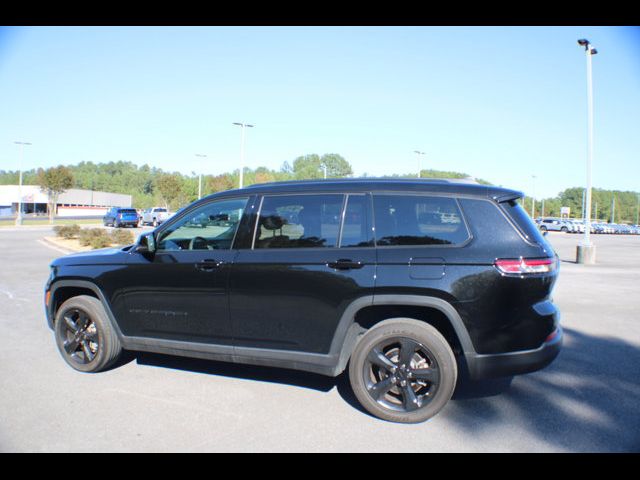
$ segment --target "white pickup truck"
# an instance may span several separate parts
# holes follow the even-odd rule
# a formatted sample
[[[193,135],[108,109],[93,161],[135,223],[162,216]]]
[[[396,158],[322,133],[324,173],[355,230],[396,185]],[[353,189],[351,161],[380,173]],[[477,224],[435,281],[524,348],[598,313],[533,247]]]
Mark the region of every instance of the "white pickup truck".
[[[142,225],[153,225],[154,227],[160,224],[169,218],[171,214],[166,208],[158,207],[152,207],[154,208],[149,208],[143,211],[141,221]]]

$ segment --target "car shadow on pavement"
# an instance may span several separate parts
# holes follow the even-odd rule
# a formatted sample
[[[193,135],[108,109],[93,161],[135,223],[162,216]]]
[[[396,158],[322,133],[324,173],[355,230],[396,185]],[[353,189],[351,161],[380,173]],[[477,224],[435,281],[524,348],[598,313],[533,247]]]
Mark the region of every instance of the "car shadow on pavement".
[[[239,364],[160,354],[143,352],[127,352],[130,356],[125,363],[135,360],[140,365],[181,370],[209,375],[213,375],[239,379],[282,384],[319,391],[326,393],[336,388],[340,396],[351,406],[362,413],[369,414],[359,403],[350,386],[348,377],[345,371],[336,378],[313,373],[295,370],[280,368]]]
[[[559,356],[548,368],[533,373],[514,377],[510,387],[496,396],[470,398],[462,396],[453,400],[440,415],[479,438],[497,427],[517,428],[535,436],[550,449],[574,452],[640,452],[640,417],[637,412],[640,401],[640,348],[618,338],[591,335],[565,328],[564,346]]]
[[[640,417],[637,413],[640,400],[640,348],[617,338],[594,336],[565,328],[564,346],[558,358],[548,367],[540,371],[525,375],[479,381],[470,381],[463,368],[452,400],[439,415],[473,435],[480,435],[497,427],[518,428],[536,436],[550,448],[578,452],[619,452],[640,451]],[[338,393],[350,406],[373,419],[360,405],[352,391],[346,371],[336,378],[294,370],[220,362],[148,353],[134,353],[134,357],[140,365],[174,369],[233,378],[290,385],[326,393],[336,388]]]

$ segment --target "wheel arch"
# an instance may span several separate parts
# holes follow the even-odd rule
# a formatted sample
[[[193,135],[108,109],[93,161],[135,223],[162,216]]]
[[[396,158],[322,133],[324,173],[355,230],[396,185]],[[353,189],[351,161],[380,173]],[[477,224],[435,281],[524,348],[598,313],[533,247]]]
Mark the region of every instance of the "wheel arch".
[[[392,318],[412,318],[426,323],[437,329],[450,344],[457,357],[462,357],[466,360],[473,357],[476,353],[466,328],[460,316],[454,307],[446,301],[436,297],[416,295],[377,295],[357,299],[347,308],[340,321],[331,349],[338,358],[335,375],[339,375],[344,370],[355,347],[361,336],[369,329],[383,321]]]
[[[50,329],[54,328],[55,317],[58,309],[65,301],[73,297],[81,295],[87,295],[95,298],[99,300],[106,312],[109,321],[116,332],[119,339],[122,340],[123,336],[102,291],[95,283],[85,280],[60,280],[53,283],[50,288],[50,300],[47,309],[47,318]]]

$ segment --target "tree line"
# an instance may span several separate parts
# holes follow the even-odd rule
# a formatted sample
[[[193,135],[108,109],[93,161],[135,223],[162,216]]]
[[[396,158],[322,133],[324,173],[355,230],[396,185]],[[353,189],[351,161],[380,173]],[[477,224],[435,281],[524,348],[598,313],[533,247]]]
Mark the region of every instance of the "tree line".
[[[198,198],[200,177],[195,171],[187,175],[176,172],[168,172],[146,164],[139,166],[127,161],[105,163],[81,162],[76,165],[54,167],[47,169],[34,169],[23,172],[23,185],[39,185],[49,195],[50,203],[54,203],[60,193],[72,188],[127,194],[132,196],[134,208],[147,208],[160,205],[175,210],[190,203]],[[301,155],[291,162],[285,161],[279,169],[271,169],[263,166],[253,169],[246,167],[243,172],[244,185],[278,181],[353,177],[353,169],[349,162],[340,155],[333,153],[321,155],[315,154]],[[606,221],[614,220],[618,223],[637,223],[640,196],[637,192],[605,190],[594,188],[592,192],[592,217]],[[583,187],[570,187],[554,197],[544,199],[544,213],[541,199],[536,199],[534,216],[560,216],[560,207],[570,207],[572,218],[583,218]],[[202,175],[202,196],[234,188],[239,185],[239,169],[217,175]],[[466,173],[426,169],[421,171],[421,178],[469,178]],[[0,170],[0,185],[18,184],[19,172]],[[531,214],[532,198],[526,196],[521,202],[526,211]],[[417,178],[415,174],[391,174],[386,178]],[[479,183],[491,185],[489,181],[477,179]],[[369,177],[365,172],[362,177]]]

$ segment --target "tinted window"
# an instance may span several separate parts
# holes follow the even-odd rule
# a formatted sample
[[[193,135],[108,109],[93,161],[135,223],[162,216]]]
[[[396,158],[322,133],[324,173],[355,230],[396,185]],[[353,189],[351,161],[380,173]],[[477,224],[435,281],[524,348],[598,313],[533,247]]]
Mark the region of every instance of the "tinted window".
[[[247,202],[248,198],[238,198],[211,202],[192,211],[162,232],[158,241],[158,250],[176,250],[231,249],[233,239]]]
[[[340,247],[362,247],[373,246],[373,242],[368,214],[368,200],[366,196],[362,195],[349,195],[343,223]]]
[[[264,197],[258,222],[254,248],[302,248],[335,247],[337,243],[344,195],[289,195]]]
[[[512,201],[499,204],[507,214],[515,223],[528,240],[535,242],[547,248],[551,251],[551,246],[546,241],[530,217],[525,211],[520,204],[515,201]],[[544,220],[545,223],[558,223],[557,220],[550,219],[548,220]]]
[[[414,195],[374,195],[374,206],[376,241],[378,246],[399,245],[441,245],[458,244],[466,240],[469,236],[456,201],[451,198],[433,197]]]

